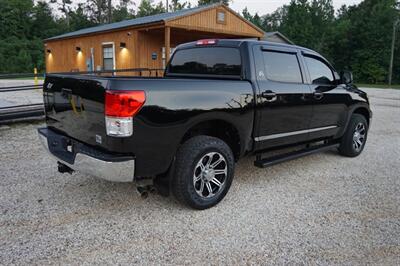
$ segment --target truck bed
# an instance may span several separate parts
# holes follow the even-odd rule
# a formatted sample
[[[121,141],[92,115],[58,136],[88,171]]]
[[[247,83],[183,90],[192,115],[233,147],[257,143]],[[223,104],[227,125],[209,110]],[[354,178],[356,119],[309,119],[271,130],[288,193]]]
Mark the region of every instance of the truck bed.
[[[44,98],[46,113],[46,121],[49,128],[55,131],[94,147],[109,152],[124,153],[135,156],[137,160],[137,175],[142,176],[150,175],[149,168],[154,174],[154,167],[159,174],[166,170],[182,138],[188,129],[194,125],[211,117],[215,120],[229,121],[243,133],[242,140],[250,140],[253,127],[254,111],[254,93],[251,83],[247,81],[235,80],[168,78],[110,77],[104,77],[77,75],[47,75],[44,87]],[[104,107],[106,90],[144,90],[146,95],[146,102],[133,121],[133,136],[125,138],[112,137],[106,135]]]

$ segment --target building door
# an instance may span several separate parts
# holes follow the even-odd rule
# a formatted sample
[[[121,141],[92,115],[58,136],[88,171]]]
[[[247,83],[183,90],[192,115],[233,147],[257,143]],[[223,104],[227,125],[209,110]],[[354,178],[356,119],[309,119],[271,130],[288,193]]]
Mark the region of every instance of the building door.
[[[104,43],[102,47],[103,51],[103,70],[114,70],[115,68],[115,54],[114,43]]]

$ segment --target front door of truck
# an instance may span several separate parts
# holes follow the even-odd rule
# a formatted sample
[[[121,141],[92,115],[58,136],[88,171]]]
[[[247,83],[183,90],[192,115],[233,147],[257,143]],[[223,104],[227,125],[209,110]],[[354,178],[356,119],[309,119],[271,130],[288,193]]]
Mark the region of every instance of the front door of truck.
[[[310,138],[315,139],[324,138],[333,136],[343,127],[344,127],[347,120],[348,109],[347,105],[351,103],[351,99],[344,85],[338,84],[338,76],[326,60],[314,54],[308,54],[303,52],[303,56],[306,68],[308,70],[310,87],[313,94],[312,100],[313,102],[313,116],[311,120],[310,128],[315,129],[310,134]]]
[[[257,150],[286,145],[309,140],[309,130],[312,114],[311,88],[306,84],[301,65],[300,55],[298,50],[294,48],[268,45],[260,45],[253,47],[254,57],[256,66],[256,76],[258,87],[257,98],[255,138],[255,149]]]

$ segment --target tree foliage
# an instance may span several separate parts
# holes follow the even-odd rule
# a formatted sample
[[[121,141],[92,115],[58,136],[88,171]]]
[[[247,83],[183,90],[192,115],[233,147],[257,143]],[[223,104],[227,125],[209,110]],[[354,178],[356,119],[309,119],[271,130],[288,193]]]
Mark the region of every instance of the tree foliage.
[[[172,12],[173,12],[187,8],[191,8],[191,4],[187,2],[182,2],[178,0],[171,0],[169,6],[169,11]]]
[[[232,0],[198,0],[198,4],[199,6],[204,5],[214,4],[218,3],[222,3],[228,6],[231,1],[232,3]]]
[[[399,1],[393,0],[364,0],[360,4],[351,6],[343,6],[335,12],[331,0],[292,0],[289,4],[281,7],[271,14],[251,14],[246,7],[242,12],[243,17],[266,31],[280,31],[295,43],[318,51],[330,60],[338,70],[347,69],[353,71],[356,81],[360,82],[377,83],[387,82],[390,56],[393,26],[395,21],[400,19],[399,13],[396,8],[400,9]],[[34,66],[44,71],[44,58],[43,39],[60,34],[109,22],[109,7],[108,0],[89,0],[75,5],[72,0],[0,0],[0,62],[0,72],[31,72]],[[141,0],[136,7],[134,0],[113,0],[111,8],[111,18],[113,22],[166,12],[165,1],[151,0]],[[400,24],[397,29],[397,40],[395,44],[395,53],[393,75],[395,82],[400,83]],[[170,0],[168,8],[171,12],[191,7],[188,1],[182,0]],[[198,5],[217,3],[229,4],[231,0],[198,0]]]
[[[137,16],[140,17],[153,15],[166,12],[165,5],[164,7],[163,2],[158,2],[158,4],[155,4],[153,0],[141,0],[139,7],[138,6]]]
[[[292,0],[290,4],[283,6],[272,13],[262,16],[260,21],[258,14],[252,15],[245,9],[242,16],[267,31],[280,31],[296,44],[316,50],[332,61],[337,70],[349,69],[353,71],[356,81],[370,83],[382,83],[387,81],[390,58],[393,25],[396,20],[400,20],[399,12],[394,8],[400,4],[395,0],[365,0],[358,5],[348,6],[343,6],[335,13],[331,0]],[[397,29],[397,40],[395,44],[395,58],[393,75],[396,82],[400,83],[400,25]]]

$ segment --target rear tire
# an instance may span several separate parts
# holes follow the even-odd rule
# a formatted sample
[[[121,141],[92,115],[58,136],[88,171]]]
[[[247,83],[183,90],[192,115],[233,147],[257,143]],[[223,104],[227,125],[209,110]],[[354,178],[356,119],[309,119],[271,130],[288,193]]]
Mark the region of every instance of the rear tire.
[[[365,146],[367,140],[368,130],[368,125],[367,121],[365,117],[359,114],[353,114],[351,118],[345,133],[341,140],[339,148],[339,153],[344,156],[351,157],[355,157],[359,155],[363,150]]]
[[[201,210],[209,208],[219,203],[226,195],[231,185],[234,174],[234,156],[229,146],[223,141],[217,138],[208,136],[196,136],[185,142],[179,149],[176,156],[175,165],[172,180],[172,191],[175,196],[180,202],[193,208]]]

